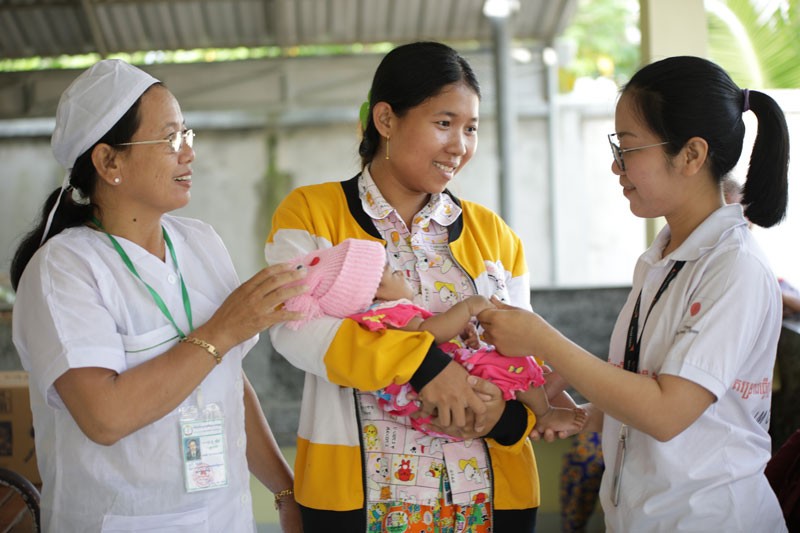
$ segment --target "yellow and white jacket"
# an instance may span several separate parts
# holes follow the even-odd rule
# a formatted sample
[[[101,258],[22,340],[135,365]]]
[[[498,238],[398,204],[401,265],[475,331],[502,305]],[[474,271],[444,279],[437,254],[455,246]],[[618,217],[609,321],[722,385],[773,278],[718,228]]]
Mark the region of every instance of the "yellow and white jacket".
[[[434,341],[431,333],[388,330],[379,334],[367,331],[351,320],[323,318],[309,322],[296,331],[278,325],[270,329],[272,344],[289,362],[306,373],[299,424],[295,468],[295,495],[298,502],[307,507],[324,510],[345,511],[363,508],[365,475],[363,464],[361,438],[354,389],[365,391],[377,390],[393,383],[407,383],[421,365]],[[356,177],[349,180],[301,187],[291,192],[276,209],[264,254],[269,264],[286,261],[316,249],[333,246],[350,237],[384,242],[361,205]],[[479,295],[492,296],[497,281],[489,279],[486,264],[492,264],[491,272],[505,272],[508,301],[511,305],[530,309],[529,277],[521,241],[499,216],[482,206],[453,198],[462,208],[462,217],[448,228],[451,254],[456,261],[474,281]],[[528,411],[527,427],[520,440],[508,447],[487,438],[494,483],[494,505],[497,510],[538,508],[540,499],[537,467],[527,435],[535,424],[535,416]]]

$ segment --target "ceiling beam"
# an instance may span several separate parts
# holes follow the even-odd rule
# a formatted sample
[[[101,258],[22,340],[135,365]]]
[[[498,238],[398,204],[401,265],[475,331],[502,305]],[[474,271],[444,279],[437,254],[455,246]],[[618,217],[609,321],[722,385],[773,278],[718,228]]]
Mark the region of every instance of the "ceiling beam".
[[[81,0],[81,6],[84,12],[97,53],[104,57],[109,56],[109,50],[100,26],[95,9],[95,6],[92,0]]]

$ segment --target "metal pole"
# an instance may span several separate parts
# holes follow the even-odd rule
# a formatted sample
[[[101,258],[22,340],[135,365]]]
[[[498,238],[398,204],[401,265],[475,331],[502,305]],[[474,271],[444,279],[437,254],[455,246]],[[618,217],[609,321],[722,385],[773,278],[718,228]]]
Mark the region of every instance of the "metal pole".
[[[511,83],[510,72],[511,68],[510,39],[507,17],[489,17],[492,27],[494,49],[497,137],[499,173],[499,192],[500,214],[510,226],[514,227],[514,216],[510,191],[514,177],[512,157],[514,112],[512,108],[511,95]]]
[[[558,198],[556,169],[558,130],[558,111],[557,106],[558,84],[558,64],[554,51],[546,49],[542,55],[546,82],[547,118],[547,176],[549,200],[549,230],[551,242],[550,255],[550,282],[552,286],[557,286],[559,282],[559,253],[557,224]]]

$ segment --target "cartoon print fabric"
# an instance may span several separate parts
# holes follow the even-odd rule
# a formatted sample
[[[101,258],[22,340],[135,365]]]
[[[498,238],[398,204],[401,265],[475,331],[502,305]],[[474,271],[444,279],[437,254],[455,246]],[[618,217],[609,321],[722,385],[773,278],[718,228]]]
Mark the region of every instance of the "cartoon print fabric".
[[[491,531],[491,476],[484,444],[479,440],[455,441],[422,433],[412,428],[405,417],[395,417],[385,412],[378,404],[377,397],[370,393],[358,393],[363,431],[363,439],[366,461],[366,476],[369,531],[394,531],[406,533],[430,531],[434,523],[442,531],[464,532],[479,533]]]

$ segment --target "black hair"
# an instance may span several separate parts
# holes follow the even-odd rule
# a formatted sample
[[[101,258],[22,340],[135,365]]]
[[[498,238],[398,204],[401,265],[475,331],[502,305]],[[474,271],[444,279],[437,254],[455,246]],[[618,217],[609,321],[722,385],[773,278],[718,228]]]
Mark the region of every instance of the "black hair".
[[[359,148],[359,152],[363,168],[373,160],[380,143],[380,137],[372,118],[372,109],[376,102],[387,102],[397,116],[402,116],[410,109],[419,105],[429,98],[437,96],[446,86],[462,82],[469,86],[480,99],[480,87],[474,72],[466,59],[449,46],[436,42],[416,42],[396,47],[383,58],[375,72],[370,92],[369,109],[366,125]]]
[[[63,191],[60,186],[50,194],[42,207],[40,220],[31,232],[24,236],[11,261],[10,275],[12,286],[15,291],[24,270],[32,257],[42,244],[65,229],[82,225],[89,221],[98,207],[92,201],[99,175],[93,163],[91,153],[97,145],[103,143],[113,146],[130,141],[140,124],[140,115],[141,95],[136,101],[105,135],[77,158],[70,172],[69,179],[70,188]],[[61,197],[46,238],[42,240],[48,216],[60,195]],[[71,188],[77,190],[83,198],[89,199],[89,204],[84,204],[73,201]],[[123,151],[129,147],[119,147]]]
[[[789,137],[785,116],[776,102],[766,94],[751,90],[746,92],[739,88],[722,68],[708,60],[690,56],[678,56],[660,60],[640,69],[623,88],[622,93],[629,96],[640,117],[653,132],[669,144],[664,146],[668,155],[676,155],[691,137],[702,137],[708,144],[708,162],[713,177],[720,183],[737,163],[741,155],[745,130],[742,114],[749,109],[758,118],[758,129],[743,190],[744,213],[750,221],[764,227],[770,227],[780,222],[785,216],[788,194]]]

